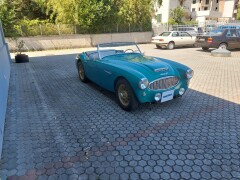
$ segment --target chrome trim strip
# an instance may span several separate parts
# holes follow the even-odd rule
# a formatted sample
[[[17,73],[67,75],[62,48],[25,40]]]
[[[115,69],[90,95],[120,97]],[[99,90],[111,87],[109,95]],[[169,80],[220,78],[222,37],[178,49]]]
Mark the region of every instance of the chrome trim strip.
[[[112,73],[106,70],[104,70],[104,72],[111,75]]]
[[[170,68],[167,67],[165,68],[159,68],[154,70],[155,72],[166,71]]]

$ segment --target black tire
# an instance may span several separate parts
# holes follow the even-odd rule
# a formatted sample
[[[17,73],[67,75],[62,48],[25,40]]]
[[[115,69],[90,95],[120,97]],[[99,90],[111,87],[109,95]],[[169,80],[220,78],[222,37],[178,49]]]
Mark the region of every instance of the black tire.
[[[83,65],[81,61],[79,61],[78,64],[78,69],[79,79],[83,82],[87,82],[88,80],[85,74],[84,66]]]
[[[161,49],[161,46],[157,45],[156,44],[157,49]]]
[[[225,43],[221,43],[218,48],[223,49],[227,49],[227,44]]]
[[[210,48],[207,47],[202,47],[202,50],[206,51]]]
[[[175,48],[175,43],[173,42],[169,42],[167,47],[170,51],[171,50]]]
[[[127,110],[125,111],[130,111],[134,110],[138,107],[138,103],[139,104],[137,99],[129,83],[126,79],[125,79],[122,78],[117,81],[115,89],[116,91],[116,95],[118,102],[118,103],[122,109]]]

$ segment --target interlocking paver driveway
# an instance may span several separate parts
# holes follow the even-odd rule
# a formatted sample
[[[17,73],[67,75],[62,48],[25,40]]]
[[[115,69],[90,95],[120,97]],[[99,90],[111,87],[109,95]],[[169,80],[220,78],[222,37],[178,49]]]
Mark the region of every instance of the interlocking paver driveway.
[[[240,51],[234,51],[232,58],[211,58],[209,52],[204,52],[196,48],[178,49],[172,51],[155,49],[153,45],[141,45],[146,54],[169,58],[187,65],[195,70],[195,75],[191,83],[189,91],[181,98],[161,104],[148,104],[142,105],[135,112],[126,112],[120,109],[113,94],[98,87],[92,83],[84,84],[79,81],[74,62],[75,54],[65,55],[51,55],[31,58],[30,63],[22,64],[12,64],[10,88],[2,157],[0,166],[2,179],[103,179],[199,179],[240,179],[240,90]]]

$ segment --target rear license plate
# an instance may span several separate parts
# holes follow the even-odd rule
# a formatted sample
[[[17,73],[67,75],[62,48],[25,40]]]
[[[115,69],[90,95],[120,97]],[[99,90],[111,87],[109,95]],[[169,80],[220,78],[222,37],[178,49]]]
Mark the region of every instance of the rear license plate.
[[[162,95],[161,102],[165,102],[173,99],[174,94],[174,90],[170,90],[170,91],[163,92]]]

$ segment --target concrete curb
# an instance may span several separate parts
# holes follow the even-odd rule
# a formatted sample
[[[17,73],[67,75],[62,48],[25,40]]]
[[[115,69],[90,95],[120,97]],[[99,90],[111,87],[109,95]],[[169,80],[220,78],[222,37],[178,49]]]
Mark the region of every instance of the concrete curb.
[[[219,49],[221,48],[211,51],[211,56],[218,57],[230,57],[231,56],[231,52],[225,49]]]

